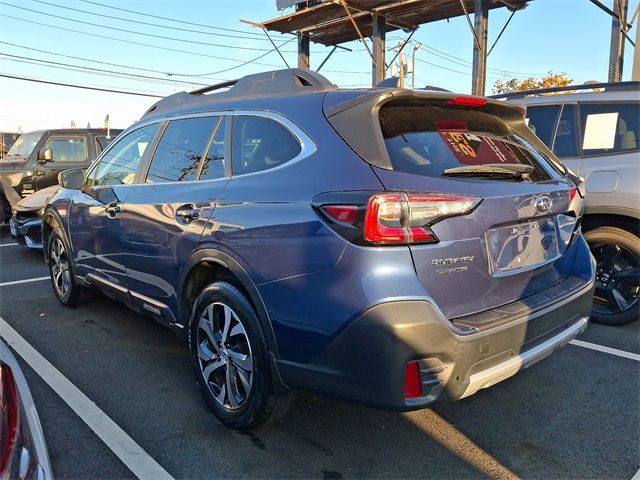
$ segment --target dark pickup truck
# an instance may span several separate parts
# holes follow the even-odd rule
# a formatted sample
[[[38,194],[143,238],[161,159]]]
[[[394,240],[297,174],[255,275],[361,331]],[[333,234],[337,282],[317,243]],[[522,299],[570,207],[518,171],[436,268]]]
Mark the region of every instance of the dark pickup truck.
[[[11,215],[12,208],[21,199],[43,188],[56,184],[58,172],[72,168],[87,168],[91,162],[121,130],[110,129],[109,136],[104,129],[56,129],[35,131],[23,134],[17,139],[0,163],[0,192],[1,196],[0,223],[4,223]]]

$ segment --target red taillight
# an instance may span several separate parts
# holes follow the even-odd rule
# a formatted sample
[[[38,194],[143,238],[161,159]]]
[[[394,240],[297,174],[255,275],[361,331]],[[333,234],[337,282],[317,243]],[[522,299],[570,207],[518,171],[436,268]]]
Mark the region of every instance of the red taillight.
[[[573,187],[569,189],[569,197],[570,203],[572,202],[576,195],[578,191],[578,189],[577,187]]]
[[[477,197],[465,197],[441,194],[409,194],[402,192],[375,195],[370,198],[365,214],[364,227],[364,237],[366,241],[376,244],[426,243],[437,242],[437,239],[428,227],[441,218],[468,213],[481,201]]]
[[[417,361],[407,362],[405,370],[404,387],[404,398],[416,398],[422,396],[422,392],[420,376],[419,362]]]
[[[19,408],[17,388],[13,374],[10,368],[4,364],[0,364],[0,431],[2,434],[0,437],[0,476],[4,476],[9,464],[18,435],[19,425]]]
[[[447,100],[447,104],[457,106],[462,106],[474,108],[478,108],[484,106],[489,102],[486,99],[477,97],[457,97],[448,101]]]
[[[347,205],[328,205],[321,208],[325,212],[332,218],[337,221],[346,223],[353,224],[357,218],[358,208],[357,206]]]

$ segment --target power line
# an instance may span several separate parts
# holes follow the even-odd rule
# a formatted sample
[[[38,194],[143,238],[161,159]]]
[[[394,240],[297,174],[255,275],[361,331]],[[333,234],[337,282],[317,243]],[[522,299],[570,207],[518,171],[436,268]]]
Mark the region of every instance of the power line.
[[[261,48],[245,47],[234,45],[228,45],[190,40],[167,36],[135,31],[111,26],[97,24],[80,20],[70,18],[50,13],[46,13],[24,7],[17,6],[6,2],[0,1],[0,4],[3,5],[37,14],[55,18],[84,25],[88,25],[109,30],[147,37],[184,43],[219,48],[231,48],[240,50],[261,51],[270,51],[272,50]]]
[[[175,26],[163,25],[156,23],[134,20],[116,16],[100,13],[59,5],[41,0],[31,0],[33,1],[42,4],[77,12],[100,17],[103,18],[107,18],[143,25],[151,26],[192,33],[216,36],[222,36],[228,38],[248,39],[249,40],[267,41],[269,40],[252,32],[248,32],[244,35],[234,35],[226,33],[224,34],[199,30],[188,29]],[[256,35],[254,36],[247,36],[249,35]]]
[[[68,69],[72,68],[76,71],[80,71],[84,70],[90,73],[103,73],[116,74],[125,78],[134,77],[133,80],[153,80],[162,82],[164,84],[176,84],[183,85],[188,84],[202,86],[207,86],[208,84],[197,83],[151,76],[121,72],[111,70],[95,68],[78,65],[68,64],[30,57],[0,53],[0,57],[7,57],[10,59],[16,59],[16,61],[26,60],[33,64],[45,64],[55,66],[59,66],[64,69]]]
[[[89,0],[79,0],[84,3],[91,4],[107,8],[110,10],[116,10],[156,19],[160,19],[182,24],[207,28],[215,30],[225,31],[257,36],[261,37],[260,33],[246,32],[239,30],[213,26],[204,24],[190,22],[157,15],[150,14],[113,6],[108,4],[105,4]]]
[[[435,52],[459,61],[469,65],[470,67],[473,63],[469,61],[434,48],[423,44],[423,48],[427,50],[431,51],[431,53],[437,56]],[[497,73],[505,73],[523,75],[530,75],[535,76],[544,75],[541,73],[532,73],[511,71],[506,69],[494,68],[487,68],[487,70],[496,72]],[[443,59],[448,60],[447,57]],[[453,61],[452,59],[448,61]]]
[[[114,93],[146,97],[157,98],[164,98],[163,96],[144,93],[138,93],[130,91],[117,90],[106,88],[64,83],[19,76],[0,73],[0,77],[37,83],[54,85],[82,89]]]
[[[3,14],[2,16],[5,20],[7,18],[23,22],[47,27],[59,30],[76,33],[80,34],[129,44],[143,46],[156,49],[191,55],[228,61],[244,63],[243,61],[237,59],[217,56],[196,52],[170,48],[128,40],[102,35],[66,28],[44,23]],[[280,68],[278,65],[254,62],[257,65]]]
[[[124,68],[152,73],[164,74],[168,76],[191,77],[200,77],[208,74],[185,74],[169,72],[146,68],[108,62],[76,56],[63,54],[58,52],[54,52],[13,43],[0,40],[0,44],[6,45],[49,55],[55,56],[88,62],[105,65]]]

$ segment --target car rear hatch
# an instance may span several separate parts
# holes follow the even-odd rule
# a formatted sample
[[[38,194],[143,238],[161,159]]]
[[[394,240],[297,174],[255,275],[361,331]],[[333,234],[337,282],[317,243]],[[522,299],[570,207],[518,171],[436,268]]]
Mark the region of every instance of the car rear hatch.
[[[520,107],[473,97],[396,90],[338,103],[325,102],[327,118],[341,135],[363,159],[368,161],[389,193],[378,196],[380,226],[386,229],[389,211],[398,211],[398,221],[408,227],[407,234],[398,244],[408,245],[418,277],[443,313],[450,320],[511,303],[541,291],[571,275],[573,260],[565,255],[578,223],[581,201],[574,184],[565,176],[561,167],[550,158],[551,154],[527,128]],[[353,115],[369,118],[375,134],[365,136],[360,122],[354,121]],[[387,229],[377,238],[374,231],[370,236],[374,243],[396,243],[384,241]]]

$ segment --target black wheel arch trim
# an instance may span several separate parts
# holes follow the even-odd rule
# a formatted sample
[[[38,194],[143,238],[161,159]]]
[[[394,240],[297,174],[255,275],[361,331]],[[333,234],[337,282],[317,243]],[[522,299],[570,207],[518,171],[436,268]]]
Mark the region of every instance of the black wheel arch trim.
[[[248,293],[252,304],[256,309],[257,315],[263,330],[269,351],[273,354],[277,360],[279,357],[277,344],[269,315],[262,299],[254,282],[241,264],[230,255],[219,250],[207,248],[195,252],[187,261],[184,266],[180,275],[178,283],[179,305],[183,305],[184,297],[183,299],[185,282],[194,268],[205,263],[215,263],[230,271],[240,282]],[[181,312],[182,318],[186,314],[190,315],[191,312]],[[188,318],[183,318],[183,321],[188,322]]]
[[[73,268],[75,265],[75,256],[73,253],[73,248],[69,239],[68,233],[64,227],[64,223],[58,211],[53,208],[49,208],[45,210],[42,218],[41,227],[44,257],[45,262],[49,262],[47,245],[49,237],[44,234],[49,224],[48,219],[52,218],[55,223],[52,226],[51,230],[55,229],[56,226],[60,228],[64,235],[64,239],[70,251],[72,261],[71,264]]]

